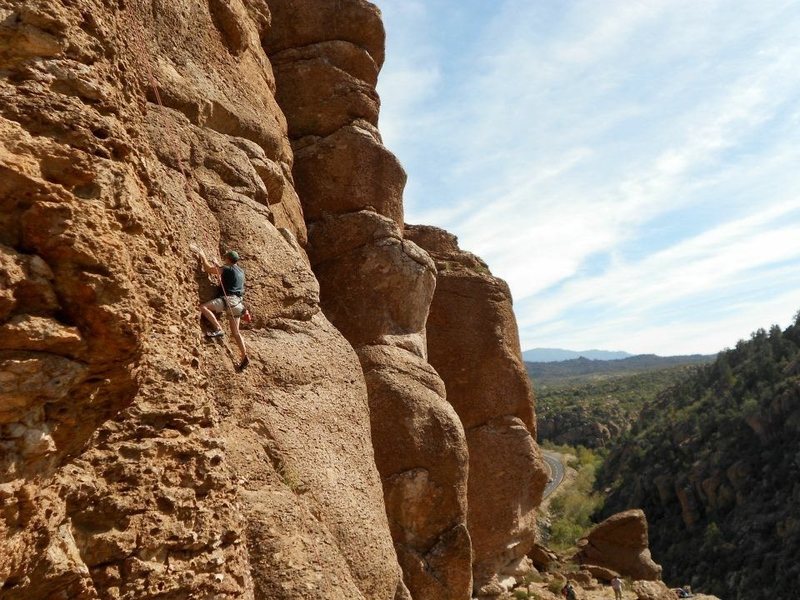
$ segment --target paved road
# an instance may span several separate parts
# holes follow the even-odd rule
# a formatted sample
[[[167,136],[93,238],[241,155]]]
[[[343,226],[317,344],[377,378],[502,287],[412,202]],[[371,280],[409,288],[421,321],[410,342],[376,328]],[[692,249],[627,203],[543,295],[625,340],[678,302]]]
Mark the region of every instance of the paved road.
[[[552,494],[558,487],[561,483],[564,477],[564,468],[557,454],[552,453],[546,450],[542,450],[543,457],[550,470],[550,480],[546,486],[544,491],[543,498],[546,498]]]

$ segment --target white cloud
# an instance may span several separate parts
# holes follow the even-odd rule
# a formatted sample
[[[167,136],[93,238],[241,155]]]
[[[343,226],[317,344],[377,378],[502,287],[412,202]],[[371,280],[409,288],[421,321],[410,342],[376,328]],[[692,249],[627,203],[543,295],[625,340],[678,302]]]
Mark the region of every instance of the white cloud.
[[[800,269],[797,229],[800,219],[792,210],[800,204],[800,119],[796,108],[800,95],[798,78],[800,6],[790,2],[744,0],[733,10],[722,0],[663,0],[643,2],[585,0],[551,4],[507,0],[489,4],[467,0],[481,32],[473,45],[451,53],[446,3],[435,0],[387,23],[401,28],[403,58],[386,66],[382,125],[388,145],[399,154],[409,172],[407,220],[444,226],[459,236],[462,247],[480,254],[512,286],[524,339],[537,346],[537,336],[551,335],[549,345],[625,347],[595,337],[616,327],[650,332],[654,344],[670,345],[683,328],[682,305],[713,318],[721,296],[744,299],[733,304],[743,321],[774,303],[751,291],[777,285],[778,263],[788,261]],[[591,329],[574,314],[583,305],[597,308]],[[779,281],[797,291],[800,281],[790,273]],[[396,6],[405,3],[386,0],[378,4]],[[708,325],[709,339],[721,339]],[[672,323],[656,317],[671,314]]]
[[[586,303],[620,307],[631,313],[640,313],[656,310],[689,296],[701,295],[736,284],[742,279],[748,282],[764,277],[756,269],[788,260],[800,260],[800,235],[797,235],[798,214],[784,225],[780,224],[781,219],[800,209],[800,201],[790,205],[776,207],[766,213],[723,224],[698,236],[678,243],[662,251],[648,255],[636,262],[619,264],[598,276],[578,279],[559,290],[556,297],[547,298],[562,310]],[[800,268],[796,273],[800,280]]]
[[[774,209],[768,213],[725,224],[632,264],[618,264],[601,276],[576,280],[558,291],[557,296],[536,299],[520,322],[523,343],[541,345],[568,344],[571,339],[579,340],[581,348],[592,346],[623,347],[628,351],[670,353],[713,352],[722,339],[728,347],[754,329],[786,320],[800,308],[800,238],[797,234],[799,202],[793,205]],[[574,315],[574,321],[563,320],[564,313]],[[611,316],[604,319],[593,319],[591,314]],[[549,343],[534,342],[545,338]],[[775,225],[785,220],[786,225]]]

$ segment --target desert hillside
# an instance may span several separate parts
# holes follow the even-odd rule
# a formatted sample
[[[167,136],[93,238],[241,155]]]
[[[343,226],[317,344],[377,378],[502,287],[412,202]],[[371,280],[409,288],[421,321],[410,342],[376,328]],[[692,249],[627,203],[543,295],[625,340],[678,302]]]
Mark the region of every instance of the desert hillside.
[[[751,338],[720,354],[717,360],[668,390],[646,406],[627,438],[614,448],[604,467],[599,487],[612,487],[605,509],[606,515],[630,507],[643,507],[649,519],[653,554],[663,565],[665,580],[683,578],[726,599],[796,598],[800,572],[796,559],[800,551],[800,484],[800,345],[800,320],[782,331],[778,326],[754,332]]]
[[[630,359],[609,361],[568,361],[561,363],[525,363],[534,384],[537,406],[537,429],[539,441],[591,448],[611,447],[633,425],[643,407],[665,389],[688,377],[699,363],[694,357],[645,357],[645,360],[624,364]],[[705,362],[713,360],[709,356]]]

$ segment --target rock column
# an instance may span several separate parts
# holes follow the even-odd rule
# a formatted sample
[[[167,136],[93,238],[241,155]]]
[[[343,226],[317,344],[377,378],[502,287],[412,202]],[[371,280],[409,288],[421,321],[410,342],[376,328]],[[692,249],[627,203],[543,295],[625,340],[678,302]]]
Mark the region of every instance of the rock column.
[[[448,400],[456,410],[465,429],[469,450],[468,525],[474,551],[473,574],[476,594],[498,593],[505,574],[518,574],[524,567],[521,562],[534,545],[536,531],[535,516],[547,479],[545,467],[535,440],[535,421],[531,386],[521,360],[518,333],[509,290],[505,282],[492,276],[486,264],[477,257],[459,249],[455,236],[434,227],[408,226],[405,234],[431,254],[437,266],[437,285],[427,325],[429,360],[445,382]]]
[[[286,116],[295,156],[293,173],[308,227],[310,263],[320,283],[323,312],[356,349],[367,383],[376,463],[382,478],[388,518],[406,584],[415,600],[464,600],[470,596],[471,545],[466,525],[467,448],[461,423],[445,396],[445,385],[426,359],[425,325],[436,282],[434,263],[426,253],[403,237],[402,196],[406,175],[395,157],[383,146],[377,129],[378,99],[374,88],[383,57],[383,31],[379,12],[371,3],[360,0],[271,0],[274,32],[264,40],[275,71],[278,100]]]

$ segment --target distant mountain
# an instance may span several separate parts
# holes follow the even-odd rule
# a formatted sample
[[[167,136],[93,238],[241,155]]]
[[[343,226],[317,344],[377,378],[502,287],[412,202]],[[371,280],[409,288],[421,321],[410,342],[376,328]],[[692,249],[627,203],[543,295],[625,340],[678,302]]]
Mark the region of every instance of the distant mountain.
[[[553,348],[534,348],[523,352],[523,359],[527,362],[555,362],[576,359],[582,357],[592,360],[614,360],[623,359],[634,355],[623,351],[590,350],[576,351]]]
[[[653,354],[645,354],[610,360],[592,360],[582,357],[561,361],[541,361],[537,362],[525,361],[525,365],[530,377],[534,380],[534,384],[564,383],[568,380],[602,378],[646,372],[676,366],[709,363],[716,357],[712,355],[696,355],[661,357]]]

